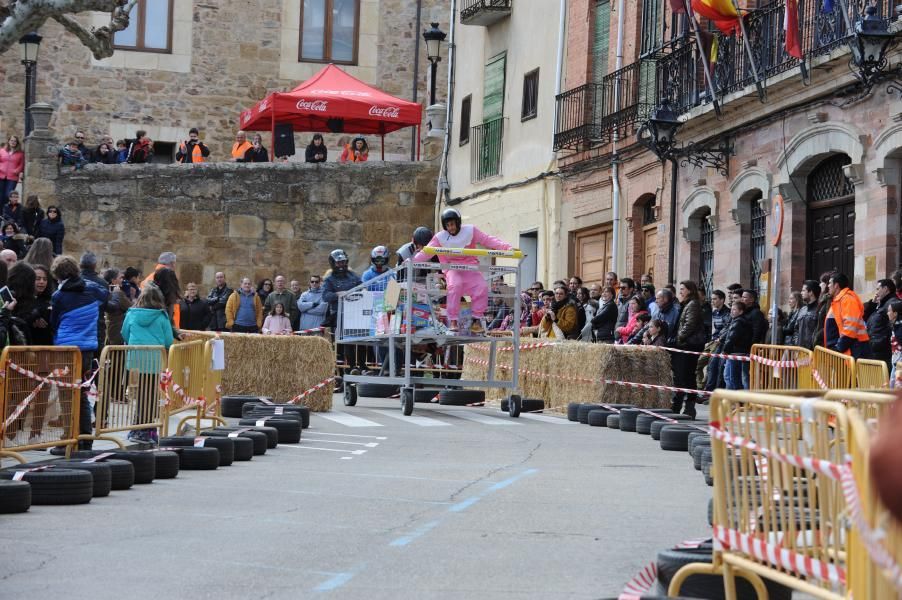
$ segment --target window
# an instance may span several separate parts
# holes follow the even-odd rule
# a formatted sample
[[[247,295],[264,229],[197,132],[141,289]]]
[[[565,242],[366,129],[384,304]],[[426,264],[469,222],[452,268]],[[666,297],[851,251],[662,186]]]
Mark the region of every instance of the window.
[[[713,288],[714,229],[709,219],[710,212],[708,212],[701,217],[701,226],[698,285],[705,295],[710,293]]]
[[[611,12],[609,0],[597,0],[595,10],[595,15],[593,49],[593,73],[594,83],[600,84],[607,72],[610,36],[610,20]]]
[[[647,202],[643,205],[643,225],[651,225],[657,222],[656,200],[656,196],[651,196]]]
[[[149,52],[168,53],[172,52],[173,0],[139,0],[130,13],[129,27],[124,30],[115,33],[114,42],[114,47],[120,49]]]
[[[459,135],[459,145],[464,145],[469,142],[470,128],[470,119],[472,95],[468,95],[462,99],[461,106],[460,128]]]
[[[359,0],[303,0],[301,12],[299,54],[299,62],[328,62],[340,64],[356,64],[358,50]]]
[[[506,53],[501,53],[491,59],[485,67],[484,78],[483,123],[501,118],[504,111],[504,97],[506,62]]]
[[[532,119],[537,116],[537,105],[539,77],[539,69],[535,69],[524,76],[522,104],[521,109],[521,121]]]
[[[762,209],[759,200],[763,196],[759,193],[756,197],[750,200],[751,206],[751,226],[750,247],[751,269],[750,282],[751,288],[760,294],[762,291],[760,288],[760,278],[764,265],[766,250],[766,215]]]

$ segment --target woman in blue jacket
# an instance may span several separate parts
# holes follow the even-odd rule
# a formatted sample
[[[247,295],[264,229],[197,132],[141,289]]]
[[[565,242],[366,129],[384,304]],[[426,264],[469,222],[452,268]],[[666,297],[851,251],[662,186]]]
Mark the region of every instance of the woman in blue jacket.
[[[122,326],[122,337],[127,345],[140,346],[163,346],[168,350],[174,340],[172,328],[162,293],[158,287],[149,285],[144,288],[135,305],[127,311]],[[136,424],[153,422],[157,420],[153,413],[156,406],[157,390],[160,374],[163,368],[160,350],[128,350],[126,368],[128,372],[137,371],[138,375],[137,409],[135,418]],[[156,429],[137,429],[131,431],[128,436],[129,441],[156,443],[158,439]]]
[[[81,351],[81,360],[83,375],[91,372],[98,347],[98,320],[101,308],[107,301],[109,293],[106,288],[81,277],[78,263],[70,256],[63,255],[56,258],[51,267],[52,276],[59,282],[59,287],[51,296],[51,329],[53,333],[53,344],[59,346],[77,346]],[[86,389],[81,387],[79,434],[91,435],[92,430],[92,417]],[[79,442],[79,449],[90,449],[92,444],[91,440],[83,440]]]

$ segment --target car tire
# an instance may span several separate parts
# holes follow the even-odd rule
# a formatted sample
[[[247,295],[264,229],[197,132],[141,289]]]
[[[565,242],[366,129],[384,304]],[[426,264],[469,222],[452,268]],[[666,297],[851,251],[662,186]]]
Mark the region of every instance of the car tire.
[[[245,404],[252,403],[259,403],[265,400],[272,401],[272,397],[262,396],[240,395],[229,395],[220,397],[221,416],[232,418],[242,418],[242,409]]]
[[[567,411],[567,417],[569,421],[574,422],[578,422],[578,414],[579,408],[581,403],[572,402],[568,404]]]
[[[278,444],[278,431],[273,427],[260,427],[248,426],[242,427],[218,427],[213,430],[221,432],[230,433],[238,430],[247,429],[249,433],[259,433],[264,435],[266,439],[266,448],[271,449],[276,448]]]
[[[0,514],[13,514],[25,512],[29,509],[32,503],[31,494],[31,485],[26,481],[13,481],[12,480],[0,480]]]
[[[400,392],[400,386],[392,384],[372,383],[356,383],[357,391],[357,397],[382,398],[387,398],[395,395]]]
[[[83,470],[54,468],[43,471],[31,471],[24,474],[22,480],[31,484],[32,505],[60,505],[83,504],[89,503],[93,496],[93,477],[90,472]],[[12,480],[16,471],[21,469],[12,468],[0,471],[0,479]]]
[[[466,406],[472,404],[477,404],[485,402],[485,392],[481,390],[447,389],[439,392],[439,404],[453,406]]]
[[[219,450],[212,447],[192,447],[184,447],[179,453],[180,463],[180,469],[184,471],[191,470],[216,470],[220,462]]]
[[[660,438],[660,446],[662,450],[671,451],[686,451],[688,448],[688,435],[693,429],[687,426],[678,424],[670,424],[662,427]]]
[[[203,441],[203,446],[195,446],[197,438],[190,436],[174,436],[160,439],[160,446],[191,447],[209,447],[216,448],[219,452],[219,467],[229,466],[235,461],[235,443],[233,438],[211,437],[206,437],[200,436]]]
[[[241,419],[238,424],[242,426],[271,427],[276,429],[278,433],[278,443],[295,444],[299,442],[301,438],[302,426],[299,420],[290,418],[282,419],[270,417],[259,419]]]
[[[208,430],[201,433],[202,436],[217,437],[246,438],[250,440],[252,444],[252,455],[257,456],[265,454],[267,449],[268,439],[266,434],[249,430],[240,431],[237,435],[229,435],[237,433],[235,431]]]
[[[619,430],[620,424],[620,414],[609,414],[606,419],[606,426],[611,429],[615,429]]]
[[[607,427],[607,420],[608,416],[619,414],[612,411],[604,409],[595,409],[588,412],[587,424],[594,427]]]
[[[674,424],[663,420],[657,420],[650,425],[650,434],[653,440],[660,440],[660,433],[662,428],[668,425],[672,425]],[[679,414],[675,414],[671,415],[668,415],[668,419],[679,421],[688,421],[692,420],[690,416]]]
[[[651,431],[651,425],[655,422],[664,420],[648,414],[639,414],[636,419],[636,423],[635,430],[637,434],[644,435],[650,435]],[[659,412],[655,414],[672,419],[673,413],[668,411],[666,412]]]
[[[103,454],[110,454],[108,458],[113,459],[126,460],[132,463],[134,470],[134,484],[147,484],[152,483],[155,476],[155,460],[151,453],[143,451],[121,450],[88,450],[75,452],[71,456],[74,458],[91,458]]]
[[[308,428],[310,421],[310,410],[307,406],[292,404],[265,404],[258,403],[251,405],[245,405],[248,407],[243,410],[242,418],[251,418],[259,416],[275,416],[279,417],[299,415],[302,424],[302,428]],[[355,391],[354,401],[356,405],[357,396]],[[282,414],[277,414],[280,408]],[[349,384],[350,387],[355,387],[353,384]]]

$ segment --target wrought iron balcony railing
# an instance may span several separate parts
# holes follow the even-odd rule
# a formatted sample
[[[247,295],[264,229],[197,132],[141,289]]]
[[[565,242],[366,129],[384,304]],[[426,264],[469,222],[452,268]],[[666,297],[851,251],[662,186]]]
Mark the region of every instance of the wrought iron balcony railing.
[[[470,140],[471,152],[471,181],[476,182],[501,174],[503,142],[503,118],[497,118],[471,128]]]
[[[785,0],[775,0],[753,11],[745,20],[746,32],[754,63],[754,70],[740,32],[728,37],[717,32],[705,45],[704,51],[709,60],[710,75],[714,93],[718,99],[755,84],[755,69],[760,80],[765,86],[768,79],[800,66],[801,61],[786,52],[784,23],[785,13]],[[694,107],[711,101],[711,95],[706,85],[704,67],[695,38],[688,36],[677,39],[665,48],[657,62],[657,104],[667,100],[676,112],[683,113]],[[826,54],[849,41],[852,34],[843,15],[840,1],[829,3],[822,0],[801,0],[798,4],[801,49],[806,63],[815,57]],[[894,0],[848,0],[849,22],[854,26],[869,3],[874,2],[878,15],[889,19],[894,13]]]
[[[488,26],[504,18],[510,16],[512,9],[512,0],[463,0],[460,16],[461,24],[467,25]]]
[[[636,124],[645,121],[654,105],[656,89],[656,68],[653,60],[641,60],[605,76],[600,83],[590,83],[567,91],[557,96],[556,125],[554,143],[555,149],[572,148],[609,143],[615,134],[621,138],[630,136]]]

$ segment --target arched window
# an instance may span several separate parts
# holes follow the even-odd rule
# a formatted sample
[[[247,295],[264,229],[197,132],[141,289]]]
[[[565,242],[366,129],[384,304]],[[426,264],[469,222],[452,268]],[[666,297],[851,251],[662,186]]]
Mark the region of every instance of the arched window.
[[[762,195],[759,191],[750,201],[751,228],[750,237],[750,284],[751,288],[760,294],[760,276],[764,265],[766,250],[766,215],[761,207],[760,200]]]
[[[714,237],[714,228],[709,219],[710,213],[709,209],[701,216],[700,231],[698,283],[700,289],[705,294],[709,294],[713,289]]]

